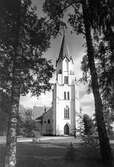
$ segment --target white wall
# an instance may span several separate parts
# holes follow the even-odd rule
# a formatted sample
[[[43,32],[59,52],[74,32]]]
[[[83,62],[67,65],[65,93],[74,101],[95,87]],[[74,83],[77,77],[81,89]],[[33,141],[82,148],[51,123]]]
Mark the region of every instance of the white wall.
[[[65,57],[63,61],[59,61],[57,65],[57,76],[56,83],[54,87],[53,94],[54,94],[53,97],[53,133],[55,135],[64,135],[64,127],[67,123],[70,129],[70,133],[74,133],[73,130],[75,129],[76,121],[76,112],[79,111],[79,103],[78,95],[76,91],[77,87],[75,85],[75,77],[73,73],[73,64],[72,60],[70,61],[66,58]],[[65,119],[64,116],[64,107],[65,109],[67,105],[69,108],[70,115],[69,119]],[[69,101],[68,98],[66,101],[64,98],[64,92],[69,92],[70,97]],[[68,76],[69,83],[68,84],[64,84],[64,76]],[[58,74],[58,72],[61,68],[62,72],[62,74]],[[76,96],[75,94],[76,92]]]
[[[63,135],[64,133],[64,127],[66,123],[69,125],[70,131],[72,134],[72,129],[74,129],[75,123],[74,115],[75,109],[75,96],[74,91],[71,91],[75,89],[76,88],[72,85],[73,86],[67,85],[57,85],[56,90],[57,90],[56,93],[56,98],[57,96],[56,101],[56,134],[59,135]],[[67,105],[68,106],[70,110],[69,109],[70,114],[70,118],[68,119],[64,119],[64,107],[65,109]],[[69,90],[70,99],[68,100],[64,100],[64,91],[68,92]]]

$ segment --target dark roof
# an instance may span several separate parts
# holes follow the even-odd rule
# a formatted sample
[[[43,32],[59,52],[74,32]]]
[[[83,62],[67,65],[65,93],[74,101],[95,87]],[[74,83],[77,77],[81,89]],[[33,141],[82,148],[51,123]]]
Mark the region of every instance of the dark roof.
[[[43,113],[41,116],[36,118],[35,120],[41,120],[43,117]]]
[[[46,112],[42,113],[43,114],[35,119],[35,120],[39,120],[42,119],[45,114],[51,111],[52,111],[52,107],[50,107]]]
[[[57,59],[56,63],[58,63],[59,60],[63,60],[65,58],[69,59],[68,60],[68,61],[72,60],[72,58],[69,54],[68,49],[66,44],[65,33],[63,35],[62,44],[61,42],[61,47],[58,59]]]

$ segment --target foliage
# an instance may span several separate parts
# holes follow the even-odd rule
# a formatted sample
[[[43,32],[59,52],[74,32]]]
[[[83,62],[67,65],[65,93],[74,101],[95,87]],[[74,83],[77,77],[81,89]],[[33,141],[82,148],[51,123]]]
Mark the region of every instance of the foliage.
[[[7,5],[6,1],[3,2],[1,8],[0,16],[2,24],[0,25],[2,25],[0,29],[0,50],[1,54],[0,61],[0,86],[1,88],[6,90],[10,95],[11,93],[11,88],[13,77],[13,64],[14,58],[16,55],[15,65],[19,72],[18,77],[17,75],[16,80],[17,84],[21,82],[21,94],[27,94],[30,90],[33,94],[38,96],[40,93],[50,89],[51,85],[49,84],[49,80],[52,76],[52,73],[54,70],[50,60],[49,61],[44,58],[41,57],[42,53],[47,50],[50,44],[49,40],[51,36],[50,36],[48,24],[46,22],[45,18],[38,18],[36,11],[31,4],[31,1],[27,0],[24,0],[22,4],[21,2],[20,12],[18,8],[19,7],[18,0],[16,1],[12,1],[12,3],[8,5]],[[15,52],[16,42],[14,41],[18,40],[18,56]],[[18,17],[20,17],[21,21],[18,21]],[[14,8],[13,7],[15,6],[15,10],[13,10]],[[20,16],[17,15],[20,13]],[[17,37],[18,34],[18,39]]]
[[[106,108],[104,112],[105,126],[106,124],[107,132],[110,139],[113,135],[113,129],[112,124],[114,121],[113,116],[111,110],[110,110]]]
[[[24,123],[23,132],[23,136],[29,137],[33,137],[34,135],[33,130],[35,130],[35,121],[33,120],[29,120],[31,121],[26,120]]]
[[[95,46],[96,55],[95,56],[95,63],[97,71],[99,84],[100,92],[101,98],[102,96],[103,109],[105,121],[105,124],[109,133],[113,133],[111,131],[111,124],[113,120],[112,116],[111,107],[112,88],[111,75],[112,77],[111,57],[111,52],[108,43],[105,42],[107,41],[100,40]],[[83,71],[83,77],[82,79],[83,81],[88,83],[89,87],[88,89],[92,90],[91,89],[91,81],[89,68],[88,63],[87,55],[85,55],[81,63],[81,67]]]
[[[97,2],[94,0],[90,0],[88,1],[89,5],[89,9],[90,13],[89,13],[91,16],[91,12],[93,14],[91,18],[91,25],[94,30],[100,35],[100,33],[103,33],[105,35],[105,39],[109,41],[112,40],[109,38],[113,38],[110,36],[113,35],[114,17],[114,4],[113,0],[100,0]]]
[[[26,111],[25,109],[25,112],[21,114],[18,114],[18,118],[17,131],[17,135],[22,135],[26,137],[33,137],[34,136],[34,132],[32,131],[36,130],[35,122],[36,121],[32,119],[32,110],[31,109],[27,109]]]
[[[101,96],[103,101],[107,102],[109,103],[109,107],[110,107],[111,89],[111,60],[110,58],[111,54],[110,49],[106,42],[100,41],[100,42],[96,44],[94,48],[95,48],[95,63],[97,71],[99,84]],[[81,63],[81,68],[83,72],[83,76],[82,80],[88,83],[91,88],[91,83],[90,72],[89,68],[87,55],[84,55]]]
[[[88,2],[89,6],[90,16],[93,12],[91,21],[90,19],[92,30],[93,28],[94,36],[98,42],[100,36],[100,38],[104,39],[102,40],[108,43],[108,49],[110,53],[109,55],[108,53],[108,60],[110,60],[110,70],[107,74],[107,72],[105,72],[105,75],[110,75],[112,77],[107,76],[111,91],[110,95],[110,102],[112,110],[113,113],[114,107],[114,102],[113,104],[114,98],[114,64],[114,1],[112,0],[100,0],[97,2],[94,0],[89,0]],[[105,46],[105,51],[107,51],[106,47]]]
[[[77,123],[78,125],[76,129],[76,136],[81,136],[84,131],[83,117],[82,109],[80,107],[80,112],[79,113],[77,112],[76,114],[78,118]]]
[[[10,105],[10,97],[7,95],[9,94],[7,94],[1,90],[0,91],[0,109],[2,112],[6,112],[8,114],[11,106]],[[7,104],[7,105],[6,106],[6,104]]]
[[[94,125],[92,119],[86,114],[85,113],[83,117],[84,129],[84,134],[87,135],[91,135],[93,132]]]
[[[96,120],[94,123],[94,119],[93,121],[87,114],[84,114],[83,119],[84,129],[82,135],[81,135],[83,140],[84,140],[85,143],[91,145],[89,146],[94,146],[96,148],[98,145],[98,134],[96,124]]]

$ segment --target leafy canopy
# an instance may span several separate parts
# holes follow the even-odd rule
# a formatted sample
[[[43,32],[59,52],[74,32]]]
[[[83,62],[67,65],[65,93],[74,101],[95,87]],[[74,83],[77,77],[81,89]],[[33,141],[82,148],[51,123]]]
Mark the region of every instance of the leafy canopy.
[[[37,97],[40,93],[50,89],[51,87],[51,83],[50,85],[49,80],[52,76],[54,70],[50,60],[45,59],[47,58],[42,57],[42,54],[49,48],[51,35],[50,34],[50,27],[47,23],[45,18],[38,18],[37,11],[32,5],[31,0],[22,0],[24,1],[16,0],[12,0],[12,2],[2,1],[0,3],[0,25],[1,23],[0,30],[0,51],[1,55],[0,60],[0,87],[8,93],[10,94],[11,93],[11,89],[13,78],[13,65],[14,57],[16,56],[15,66],[17,71],[19,71],[17,76],[16,77],[16,83],[17,85],[21,83],[21,94],[25,94],[31,91],[33,95],[37,95]]]

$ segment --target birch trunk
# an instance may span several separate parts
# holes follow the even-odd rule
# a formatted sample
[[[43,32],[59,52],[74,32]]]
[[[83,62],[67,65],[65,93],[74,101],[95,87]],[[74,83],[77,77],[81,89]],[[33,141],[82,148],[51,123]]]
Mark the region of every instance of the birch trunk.
[[[11,107],[10,115],[9,119],[8,130],[7,140],[6,151],[5,162],[4,167],[15,167],[16,165],[16,149],[17,137],[16,133],[17,129],[17,116],[19,108],[19,97],[20,93],[19,90],[21,90],[17,87],[15,86],[14,85],[12,94],[13,100]]]
[[[18,67],[18,61],[20,57],[21,56],[19,52],[20,48],[21,34],[21,0],[19,0],[18,3],[18,9],[17,14],[15,18],[16,25],[14,35],[14,53],[12,63],[13,67],[12,68],[12,81],[11,98],[11,107],[9,119],[8,126],[7,139],[6,148],[6,152],[4,164],[4,167],[16,167],[16,152],[17,134],[17,121],[19,109],[20,91],[21,84],[20,81],[20,69]]]

